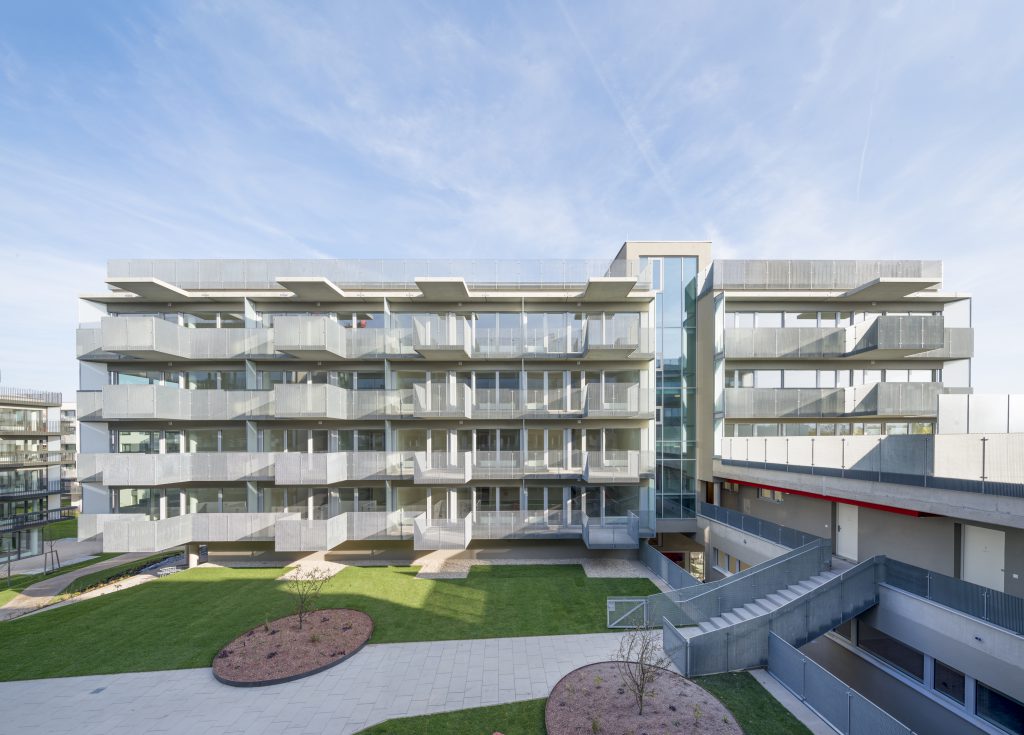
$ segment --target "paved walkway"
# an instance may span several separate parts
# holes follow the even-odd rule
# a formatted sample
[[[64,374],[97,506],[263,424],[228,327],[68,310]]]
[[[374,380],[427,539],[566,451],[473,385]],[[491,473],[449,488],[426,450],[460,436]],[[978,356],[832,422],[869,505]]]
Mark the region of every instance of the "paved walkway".
[[[94,540],[88,541],[79,541],[74,538],[67,538],[54,541],[54,548],[58,553],[62,567],[92,558],[102,553],[102,542]],[[11,562],[11,574],[35,574],[44,572],[44,554],[30,557]],[[50,548],[50,542],[46,542],[43,547],[48,554]],[[2,570],[5,575],[7,566],[5,562],[2,566]]]
[[[300,681],[264,688],[236,688],[218,684],[208,668],[0,683],[0,711],[4,712],[4,729],[13,732],[32,732],[115,735],[144,732],[180,733],[184,735],[280,733],[345,735],[386,719],[545,697],[561,677],[579,666],[610,659],[618,647],[622,632],[582,635],[531,637],[368,645],[354,657],[329,670]]]
[[[22,616],[48,604],[74,581],[84,576],[143,558],[149,555],[144,553],[126,553],[73,571],[55,575],[29,586],[0,609],[0,621]]]

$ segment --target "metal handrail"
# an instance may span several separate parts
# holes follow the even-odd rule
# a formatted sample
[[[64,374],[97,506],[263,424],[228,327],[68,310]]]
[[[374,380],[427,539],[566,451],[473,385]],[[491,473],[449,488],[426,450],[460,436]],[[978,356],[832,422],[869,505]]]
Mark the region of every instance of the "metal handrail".
[[[29,527],[76,517],[78,510],[70,507],[40,511],[35,511],[23,514],[0,518],[0,532],[10,532]]]

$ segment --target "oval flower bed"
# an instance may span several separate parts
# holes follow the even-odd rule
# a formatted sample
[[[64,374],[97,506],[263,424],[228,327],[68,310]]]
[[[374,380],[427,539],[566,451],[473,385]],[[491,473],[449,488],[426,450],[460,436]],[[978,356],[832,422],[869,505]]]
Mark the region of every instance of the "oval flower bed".
[[[224,647],[215,657],[212,665],[215,678],[223,683],[235,686],[262,686],[287,682],[317,673],[337,664],[354,654],[367,642],[373,631],[373,620],[365,613],[349,609],[324,609],[306,613],[301,630],[297,615],[288,616],[257,627],[243,634]]]
[[[569,673],[556,684],[548,698],[545,711],[545,722],[548,735],[579,735],[631,733],[659,733],[715,735],[742,735],[742,731],[731,713],[721,702],[704,689],[678,674],[666,669],[659,669],[645,701],[642,716],[638,712],[636,701],[623,680],[617,662],[603,662],[582,667]]]

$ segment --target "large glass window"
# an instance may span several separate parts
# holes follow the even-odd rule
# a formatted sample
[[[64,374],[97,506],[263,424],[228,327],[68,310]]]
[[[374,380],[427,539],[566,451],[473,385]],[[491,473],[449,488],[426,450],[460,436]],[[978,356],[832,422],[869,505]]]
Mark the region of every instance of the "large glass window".
[[[227,513],[242,513],[247,512],[248,508],[246,487],[241,486],[239,487],[226,487],[222,489],[222,512]]]
[[[191,429],[186,431],[187,452],[214,452],[218,451],[218,429]]]
[[[875,655],[920,681],[924,681],[924,655],[919,651],[908,646],[861,620],[858,624],[858,645],[865,650]]]
[[[939,661],[934,660],[933,685],[935,690],[962,704],[965,702],[965,675]]]
[[[976,713],[982,718],[1012,733],[1024,733],[1024,704],[978,681],[976,687]]]
[[[156,431],[124,431],[122,430],[117,432],[117,452],[122,453],[158,453],[160,432]]]

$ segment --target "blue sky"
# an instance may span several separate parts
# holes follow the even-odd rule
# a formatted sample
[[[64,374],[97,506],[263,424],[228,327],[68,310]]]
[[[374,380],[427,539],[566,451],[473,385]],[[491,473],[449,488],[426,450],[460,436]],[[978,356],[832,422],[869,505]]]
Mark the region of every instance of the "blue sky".
[[[100,290],[108,257],[608,257],[630,239],[712,239],[719,257],[942,258],[949,289],[975,294],[975,387],[983,393],[1014,390],[1024,357],[1016,303],[1024,252],[1024,4],[1017,2],[748,3],[738,2],[562,2],[449,2],[428,3],[10,2],[0,5],[0,365],[4,384],[75,391],[76,294]]]

